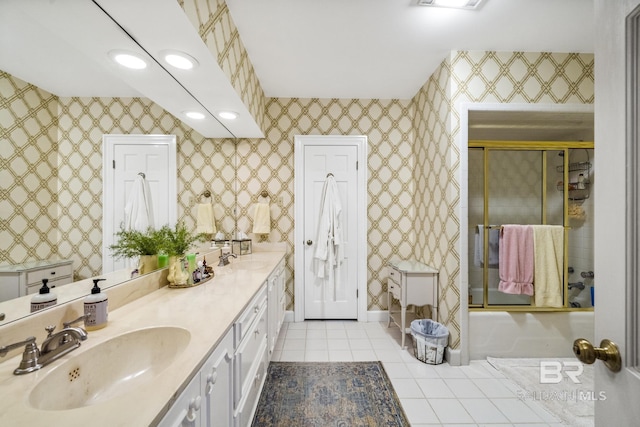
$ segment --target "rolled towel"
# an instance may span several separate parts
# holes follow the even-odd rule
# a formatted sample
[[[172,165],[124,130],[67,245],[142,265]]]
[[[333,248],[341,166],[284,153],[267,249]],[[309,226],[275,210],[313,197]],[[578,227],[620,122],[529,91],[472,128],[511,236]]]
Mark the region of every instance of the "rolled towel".
[[[266,234],[270,233],[270,207],[268,203],[257,203],[255,206],[253,225],[253,234]]]
[[[215,224],[215,217],[213,212],[213,208],[211,204],[200,203],[197,207],[197,226],[196,231],[199,233],[215,234],[217,230]]]

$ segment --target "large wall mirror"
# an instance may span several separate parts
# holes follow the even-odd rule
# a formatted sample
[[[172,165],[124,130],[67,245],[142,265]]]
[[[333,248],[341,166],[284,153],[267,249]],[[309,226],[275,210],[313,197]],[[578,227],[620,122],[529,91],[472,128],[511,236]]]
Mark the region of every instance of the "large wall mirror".
[[[236,141],[233,129],[217,120],[211,124],[197,124],[182,116],[186,104],[203,107],[207,115],[212,110],[179,74],[171,73],[151,57],[152,77],[115,78],[121,70],[103,58],[79,56],[77,50],[96,52],[106,50],[104,44],[141,50],[150,58],[155,48],[136,45],[116,22],[118,9],[127,10],[126,1],[114,6],[114,13],[109,15],[94,2],[82,2],[36,0],[32,2],[9,0],[0,4],[0,99],[1,142],[4,150],[0,206],[2,217],[0,236],[0,266],[45,259],[72,259],[75,281],[98,276],[102,274],[102,135],[107,134],[176,134],[178,179],[177,216],[189,227],[196,227],[196,205],[203,200],[215,206],[217,230],[230,240],[236,229]],[[14,306],[18,300],[25,310],[1,320],[1,325],[29,315],[29,305],[23,298],[0,303],[0,312],[15,312]],[[177,2],[161,1],[159,16],[180,16]],[[104,287],[114,286],[129,278],[121,274],[109,280]],[[59,299],[59,304],[85,295],[75,295]],[[186,23],[183,15],[173,28]],[[146,92],[152,86],[161,93]],[[136,79],[145,81],[140,85],[135,84]],[[202,200],[208,190],[210,198]],[[221,84],[228,90],[228,81]],[[217,83],[209,79],[209,86]]]

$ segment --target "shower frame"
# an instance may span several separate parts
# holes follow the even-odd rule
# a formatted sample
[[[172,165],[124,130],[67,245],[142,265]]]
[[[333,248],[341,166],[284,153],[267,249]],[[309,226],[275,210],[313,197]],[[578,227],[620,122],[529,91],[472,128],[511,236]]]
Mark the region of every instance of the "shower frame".
[[[570,161],[569,150],[576,149],[593,149],[595,143],[583,141],[547,141],[499,140],[468,140],[468,149],[474,148],[483,150],[483,198],[484,203],[483,222],[484,242],[483,253],[484,258],[483,267],[483,300],[481,304],[469,304],[469,311],[509,311],[534,312],[594,311],[592,307],[582,308],[569,307],[568,270],[568,234],[570,229],[568,212],[569,198],[569,167]],[[492,151],[539,151],[543,152],[542,161],[542,188],[541,223],[546,225],[548,155],[550,151],[563,152],[563,177],[562,181],[564,242],[563,253],[563,307],[540,307],[522,304],[518,305],[509,305],[489,304],[489,265],[488,261],[489,253],[489,174],[487,173],[489,165],[489,155]]]

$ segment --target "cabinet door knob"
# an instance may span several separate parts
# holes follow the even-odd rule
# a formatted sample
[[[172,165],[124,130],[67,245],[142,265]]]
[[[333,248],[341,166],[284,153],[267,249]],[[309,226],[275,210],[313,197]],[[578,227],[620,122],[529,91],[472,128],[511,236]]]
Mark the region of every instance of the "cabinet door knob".
[[[306,243],[309,247],[310,246],[313,244],[313,241],[311,240],[307,240]]]

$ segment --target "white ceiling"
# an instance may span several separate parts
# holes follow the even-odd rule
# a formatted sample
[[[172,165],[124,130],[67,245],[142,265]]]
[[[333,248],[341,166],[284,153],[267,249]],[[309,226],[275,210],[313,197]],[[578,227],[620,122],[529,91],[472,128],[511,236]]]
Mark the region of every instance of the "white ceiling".
[[[478,11],[465,11],[415,6],[415,0],[227,0],[231,14],[266,96],[272,97],[365,98],[411,98],[451,50],[593,52],[594,14],[592,0],[486,0]],[[0,5],[0,69],[60,96],[148,97],[206,137],[261,137],[262,133],[175,0],[1,0]],[[169,71],[153,60],[161,49],[180,49],[199,59],[201,65],[192,73]],[[111,63],[106,53],[116,47],[140,51],[150,59],[151,67],[145,74],[126,71]],[[210,113],[223,109],[232,109],[242,114],[237,121],[220,123],[209,116],[203,123],[185,119],[182,111],[199,107]]]

